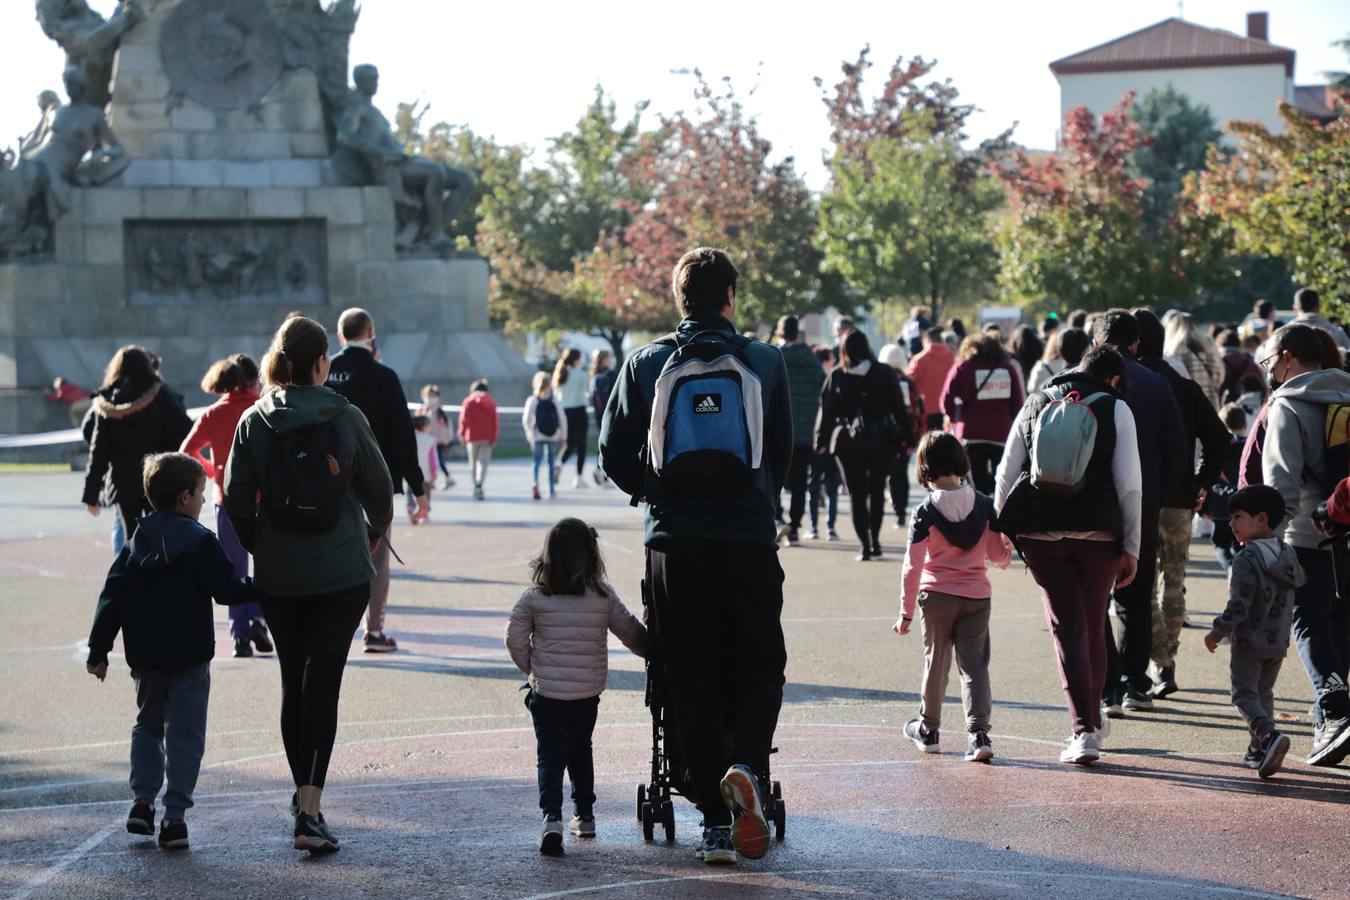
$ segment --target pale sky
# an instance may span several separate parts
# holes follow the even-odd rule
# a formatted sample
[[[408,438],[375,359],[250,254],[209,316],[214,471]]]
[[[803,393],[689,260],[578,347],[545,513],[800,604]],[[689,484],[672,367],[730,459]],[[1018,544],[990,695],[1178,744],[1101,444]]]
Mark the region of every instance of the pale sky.
[[[622,110],[645,98],[660,112],[692,108],[691,79],[671,70],[700,67],[711,81],[729,75],[747,103],[778,156],[794,155],[814,186],[821,186],[828,129],[814,75],[830,86],[839,79],[839,63],[871,43],[875,85],[895,56],[919,54],[940,62],[936,75],[953,79],[964,100],[981,107],[969,130],[979,140],[1019,121],[1014,138],[1033,148],[1053,147],[1059,110],[1058,87],[1047,63],[1178,14],[1176,0],[1026,0],[1016,3],[981,0],[965,3],[900,0],[835,0],[823,3],[780,2],[660,3],[602,0],[453,3],[443,0],[366,0],[352,46],[351,63],[372,62],[381,67],[381,106],[391,113],[397,102],[416,99],[431,103],[430,119],[461,123],[501,141],[539,146],[575,123],[598,82],[616,96]],[[0,53],[8,88],[0,98],[0,145],[11,144],[37,122],[36,96],[43,88],[59,88],[63,54],[39,31],[30,0],[4,0],[0,20]],[[1323,82],[1322,70],[1350,68],[1343,54],[1328,45],[1350,33],[1350,0],[1290,0],[1270,5],[1270,41],[1297,50],[1296,84]],[[1245,13],[1263,8],[1256,0],[1185,0],[1185,19],[1245,34]],[[92,0],[91,6],[107,14],[117,0]]]

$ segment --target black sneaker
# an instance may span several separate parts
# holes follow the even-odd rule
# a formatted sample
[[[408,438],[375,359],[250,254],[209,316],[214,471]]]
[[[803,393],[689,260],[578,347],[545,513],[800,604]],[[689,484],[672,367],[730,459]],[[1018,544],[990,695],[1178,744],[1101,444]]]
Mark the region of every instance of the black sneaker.
[[[242,638],[234,641],[234,645],[233,658],[248,658],[253,656],[253,648],[248,638]]]
[[[1111,718],[1124,718],[1124,710],[1122,705],[1123,695],[1123,687],[1107,687],[1102,703],[1102,715]]]
[[[994,755],[991,741],[985,731],[977,731],[969,734],[967,750],[965,756],[966,761],[987,763],[991,761]]]
[[[738,855],[732,844],[730,826],[719,826],[711,828],[704,828],[702,843],[695,853],[696,858],[710,865],[735,865],[738,861]]]
[[[1130,687],[1126,690],[1122,703],[1123,709],[1129,711],[1153,711],[1153,699],[1147,692]]]
[[[789,531],[786,537],[787,544],[790,546],[797,546],[800,542],[799,534],[797,530],[789,530]]]
[[[871,560],[872,558],[869,548],[864,547],[855,558],[858,562],[866,562]]]
[[[155,832],[154,822],[155,818],[155,813],[152,805],[143,801],[136,801],[128,814],[126,829],[129,833],[148,836],[153,836]]]
[[[302,814],[295,817],[294,834],[294,849],[313,852],[337,852],[340,848],[339,841],[326,824],[322,816],[313,816]]]
[[[290,803],[289,810],[291,817],[298,817],[301,813],[298,797],[298,791],[293,793]]]
[[[875,558],[881,558],[883,554],[881,546],[878,539],[874,539],[871,548],[871,555]]]
[[[1307,760],[1309,766],[1333,767],[1339,764],[1350,751],[1350,718],[1327,718],[1320,727],[1315,728],[1313,748]]]
[[[924,727],[920,719],[916,718],[908,721],[903,728],[903,732],[915,745],[922,752],[931,754],[940,753],[940,733],[938,729],[930,730]]]
[[[249,637],[256,649],[260,653],[270,653],[274,652],[274,646],[270,639],[269,633],[265,625],[260,621],[254,621],[252,624]]]
[[[396,641],[382,632],[376,633],[367,632],[364,638],[364,652],[369,653],[395,652],[398,648]]]
[[[1179,687],[1175,679],[1175,665],[1160,668],[1157,678],[1150,691],[1153,698],[1162,699],[1179,691]]]
[[[1249,747],[1244,755],[1243,762],[1244,767],[1250,769],[1255,770],[1260,768],[1263,758],[1263,754],[1260,747]]]
[[[161,823],[158,841],[160,847],[166,849],[184,849],[189,846],[188,831],[185,822],[165,820]]]
[[[1290,741],[1288,737],[1277,731],[1272,731],[1263,741],[1259,751],[1261,758],[1257,771],[1261,778],[1269,778],[1279,772],[1290,747]]]

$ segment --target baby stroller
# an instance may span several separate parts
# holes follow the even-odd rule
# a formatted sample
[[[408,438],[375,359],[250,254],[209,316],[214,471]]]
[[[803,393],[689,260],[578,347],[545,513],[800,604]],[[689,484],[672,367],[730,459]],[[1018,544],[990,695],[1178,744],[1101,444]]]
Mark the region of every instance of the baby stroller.
[[[660,661],[658,636],[651,611],[647,581],[642,582],[642,596],[644,619],[650,632],[649,651],[645,666],[646,678],[645,703],[652,715],[652,750],[650,783],[639,783],[637,790],[637,819],[646,840],[653,841],[657,824],[663,827],[667,842],[673,842],[675,837],[675,821],[672,797],[681,796],[693,803],[698,801],[683,758],[674,718],[669,712],[664,672]],[[760,792],[765,818],[773,826],[776,839],[781,842],[785,834],[785,807],[780,783],[765,773],[761,775]]]

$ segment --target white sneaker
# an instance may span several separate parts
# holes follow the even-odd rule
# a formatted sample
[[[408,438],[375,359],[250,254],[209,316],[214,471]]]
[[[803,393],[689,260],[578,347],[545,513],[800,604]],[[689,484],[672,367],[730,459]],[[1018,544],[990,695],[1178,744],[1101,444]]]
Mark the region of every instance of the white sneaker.
[[[583,481],[580,475],[574,476],[572,487],[575,489],[582,489],[588,486],[585,481]]]
[[[1089,765],[1097,762],[1100,756],[1100,742],[1096,732],[1086,732],[1075,736],[1070,739],[1066,748],[1060,755],[1061,762],[1077,765]]]
[[[816,529],[812,528],[809,528],[804,531],[803,536],[804,540],[819,540],[819,535]]]
[[[1101,727],[1095,732],[1098,739],[1099,749],[1104,741],[1109,738],[1112,728],[1112,723],[1109,717],[1103,716],[1101,721],[1102,723]]]

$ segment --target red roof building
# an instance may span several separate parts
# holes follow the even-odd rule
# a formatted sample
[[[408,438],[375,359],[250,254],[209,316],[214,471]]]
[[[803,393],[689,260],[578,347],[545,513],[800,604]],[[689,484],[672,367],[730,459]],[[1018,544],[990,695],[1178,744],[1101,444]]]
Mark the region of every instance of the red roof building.
[[[1284,129],[1276,110],[1281,101],[1293,103],[1310,116],[1324,120],[1336,116],[1327,86],[1294,86],[1295,50],[1269,42],[1269,15],[1263,11],[1248,14],[1246,35],[1172,18],[1052,62],[1049,67],[1061,85],[1061,117],[1081,105],[1100,115],[1115,105],[1127,90],[1140,94],[1170,85],[1199,105],[1207,106],[1219,124],[1234,120],[1256,120],[1276,131]]]

